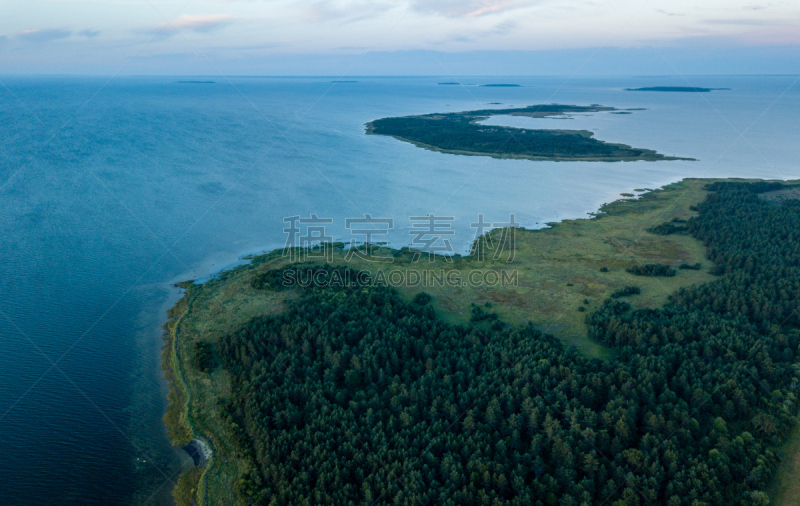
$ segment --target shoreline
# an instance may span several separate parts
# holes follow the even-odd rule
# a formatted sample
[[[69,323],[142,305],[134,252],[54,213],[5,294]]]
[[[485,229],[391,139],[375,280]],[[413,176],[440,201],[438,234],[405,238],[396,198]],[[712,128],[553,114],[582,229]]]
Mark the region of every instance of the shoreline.
[[[446,149],[406,138],[396,135],[375,133],[367,130],[366,135],[377,135],[391,137],[425,150],[447,154],[466,156],[483,156],[500,159],[563,162],[605,162],[609,163],[624,162],[636,162],[641,161],[646,162],[669,161],[699,161],[693,158],[677,157],[665,155],[656,158],[657,151],[642,148],[643,151],[651,152],[653,157],[611,157],[607,158],[599,157],[572,157],[521,155],[517,154],[497,153]],[[531,129],[535,131],[542,131],[565,132],[571,133],[582,132],[588,133],[590,137],[594,137],[593,133],[586,130],[557,130]],[[629,145],[596,140],[601,143],[626,149],[632,149]]]
[[[181,448],[192,458],[195,467],[205,468],[208,461],[210,461],[213,455],[213,451],[207,443],[202,438],[195,438],[189,443]]]
[[[167,312],[168,319],[163,325],[164,332],[162,336],[164,343],[162,347],[161,364],[168,390],[167,397],[167,407],[162,419],[172,446],[181,448],[192,459],[194,466],[181,472],[172,493],[174,500],[178,487],[190,488],[189,497],[196,496],[196,491],[203,481],[208,469],[213,463],[213,452],[203,437],[190,423],[190,413],[191,393],[185,381],[177,346],[177,331],[181,320],[186,314],[193,286],[192,282],[180,282],[172,285],[185,290],[184,294]]]

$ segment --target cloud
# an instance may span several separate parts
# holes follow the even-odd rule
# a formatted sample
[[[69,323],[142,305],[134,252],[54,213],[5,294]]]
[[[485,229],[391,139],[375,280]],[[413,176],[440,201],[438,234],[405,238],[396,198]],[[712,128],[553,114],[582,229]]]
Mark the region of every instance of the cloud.
[[[303,18],[312,22],[324,22],[339,19],[345,19],[348,21],[355,21],[367,18],[373,18],[393,9],[399,5],[395,2],[382,0],[372,0],[366,1],[357,0],[340,2],[322,1],[311,2],[299,10]]]
[[[344,9],[335,7],[326,2],[316,2],[305,7],[302,13],[304,18],[312,22],[323,22],[347,16],[351,9]]]
[[[505,0],[433,0],[420,2],[414,9],[424,12],[432,12],[450,18],[468,18],[479,17],[491,14],[495,14],[515,9],[519,7],[517,1]]]
[[[508,20],[497,24],[492,31],[495,34],[500,35],[504,35],[513,31],[519,26],[518,20]]]
[[[739,19],[707,19],[703,21],[708,24],[725,25],[752,26],[778,26],[786,24],[785,21],[765,19],[753,19],[741,18]]]
[[[77,33],[80,35],[87,38],[93,38],[99,35],[101,32],[97,30],[84,29]]]
[[[39,43],[68,38],[72,33],[71,31],[63,29],[47,29],[43,30],[26,30],[18,34],[17,37],[26,41]]]
[[[230,15],[222,14],[197,16],[187,15],[183,15],[171,24],[178,30],[189,30],[204,33],[208,33],[231,23],[232,19]]]
[[[682,17],[686,15],[684,14],[666,11],[662,9],[657,9],[654,11],[664,15],[672,17]]]
[[[151,27],[139,30],[140,33],[150,34],[160,39],[172,37],[180,32],[193,31],[199,33],[209,33],[232,23],[233,19],[230,15],[224,14],[218,14],[216,15],[208,15],[202,16],[184,15],[168,24],[162,24],[156,27]]]

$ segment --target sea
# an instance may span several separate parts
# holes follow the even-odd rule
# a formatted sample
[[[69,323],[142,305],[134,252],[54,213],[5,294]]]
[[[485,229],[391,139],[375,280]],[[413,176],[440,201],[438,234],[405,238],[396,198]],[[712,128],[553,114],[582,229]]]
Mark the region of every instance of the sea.
[[[176,281],[206,279],[252,255],[316,236],[347,243],[364,240],[354,219],[382,220],[384,235],[371,237],[395,247],[419,245],[416,224],[434,216],[451,253],[467,254],[479,219],[498,225],[513,220],[528,229],[565,219],[588,218],[604,203],[691,177],[800,179],[800,85],[796,76],[530,77],[127,77],[0,76],[0,485],[0,504],[47,505],[169,504],[172,483],[191,462],[181,449],[170,447],[161,419],[167,399],[159,358],[165,312],[180,296]],[[631,114],[596,113],[565,118],[535,119],[498,115],[484,123],[533,128],[586,129],[603,141],[623,143],[697,161],[619,162],[547,162],[446,154],[423,149],[389,137],[365,134],[365,123],[381,117],[492,108],[506,108],[549,103],[614,106]],[[728,89],[704,93],[669,93],[626,90],[652,86],[694,86]]]

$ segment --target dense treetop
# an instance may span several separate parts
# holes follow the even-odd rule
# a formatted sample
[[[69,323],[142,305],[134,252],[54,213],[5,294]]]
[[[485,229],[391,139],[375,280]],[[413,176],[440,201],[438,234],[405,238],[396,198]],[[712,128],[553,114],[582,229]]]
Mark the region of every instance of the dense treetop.
[[[391,289],[354,284],[339,288],[306,288],[282,315],[256,318],[216,343],[214,351],[234,378],[234,397],[223,407],[230,429],[250,470],[237,484],[239,493],[254,504],[642,504],[692,505],[767,504],[764,492],[778,460],[772,449],[793,425],[797,404],[800,277],[800,202],[766,203],[757,194],[777,188],[775,184],[724,183],[710,186],[711,192],[682,230],[704,241],[718,278],[710,283],[677,292],[663,309],[635,309],[615,298],[588,316],[591,338],[619,350],[613,360],[589,359],[530,326],[512,328],[497,319],[488,307],[473,306],[470,326],[449,326],[436,316],[425,293],[408,302]],[[275,272],[253,283],[271,291],[282,276]]]

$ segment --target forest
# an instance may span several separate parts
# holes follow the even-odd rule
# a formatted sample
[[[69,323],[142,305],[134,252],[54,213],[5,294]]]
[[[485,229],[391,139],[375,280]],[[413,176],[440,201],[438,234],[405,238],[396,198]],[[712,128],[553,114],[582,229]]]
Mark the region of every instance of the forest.
[[[710,184],[710,193],[681,231],[704,241],[716,278],[711,282],[678,291],[659,309],[636,309],[618,298],[609,299],[597,310],[587,314],[590,338],[617,351],[611,360],[590,359],[530,325],[513,326],[499,320],[488,305],[472,305],[469,325],[447,325],[432,309],[430,296],[422,292],[408,302],[391,288],[352,284],[340,288],[304,286],[282,314],[257,317],[198,353],[198,367],[226,367],[233,380],[233,397],[221,408],[248,472],[237,482],[237,492],[250,504],[347,504],[726,505],[767,505],[766,489],[779,462],[774,448],[794,425],[798,409],[800,325],[800,201],[764,201],[758,194],[783,188],[779,183],[735,183]],[[253,287],[273,291],[285,274],[279,270],[254,280]]]
[[[676,160],[682,158],[668,157],[649,149],[633,148],[629,145],[608,143],[595,139],[592,132],[583,130],[531,129],[483,125],[477,122],[494,115],[504,115],[546,117],[574,113],[613,111],[613,108],[597,106],[570,106],[554,104],[508,109],[489,109],[452,113],[432,114],[378,119],[367,124],[367,134],[386,135],[444,152],[503,157],[514,157],[551,160],[585,160],[606,161],[639,160]]]

